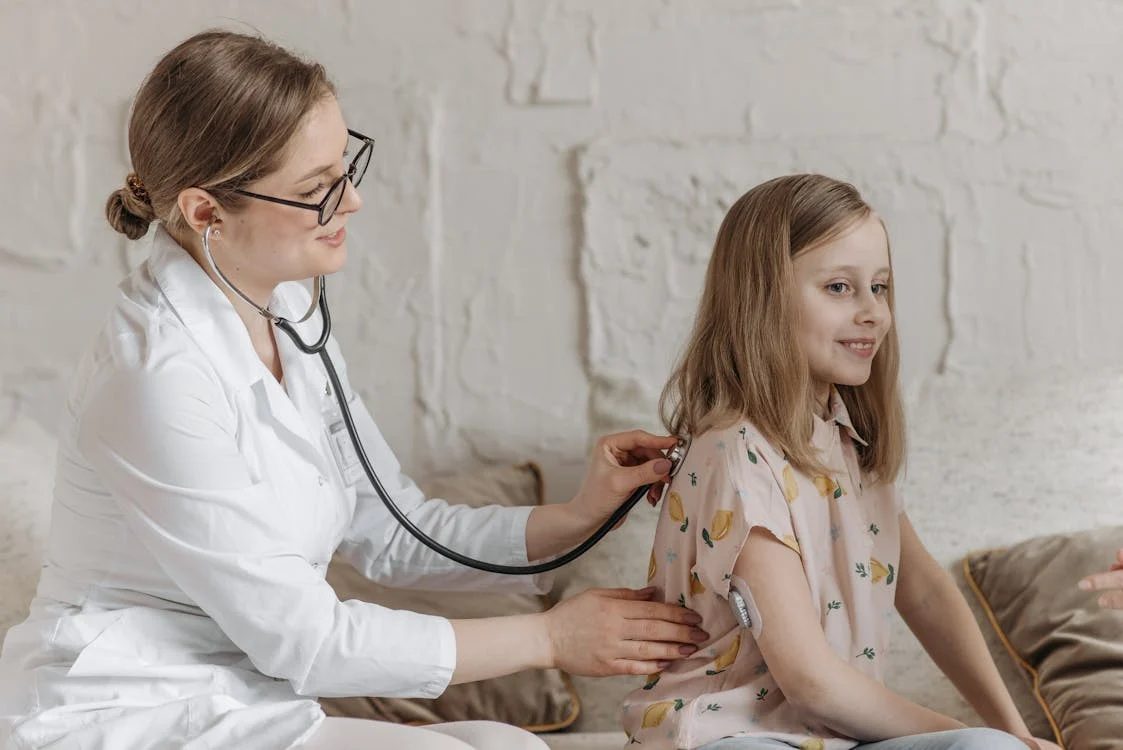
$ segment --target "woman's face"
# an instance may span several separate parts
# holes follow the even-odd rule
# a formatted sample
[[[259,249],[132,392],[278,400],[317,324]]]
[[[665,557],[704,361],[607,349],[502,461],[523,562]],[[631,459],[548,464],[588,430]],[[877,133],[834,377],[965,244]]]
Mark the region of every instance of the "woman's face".
[[[246,197],[245,207],[221,215],[219,238],[210,244],[216,261],[223,272],[239,281],[242,289],[260,302],[267,302],[274,287],[281,282],[334,273],[343,266],[347,253],[345,228],[350,214],[359,209],[362,202],[355,188],[346,180],[345,193],[334,215],[324,227],[319,225],[316,211]],[[349,138],[346,125],[335,96],[326,96],[308,115],[289,143],[286,156],[279,170],[247,186],[246,190],[263,195],[317,205],[345,172],[355,153],[347,153]],[[351,141],[351,152],[357,148],[356,141]]]

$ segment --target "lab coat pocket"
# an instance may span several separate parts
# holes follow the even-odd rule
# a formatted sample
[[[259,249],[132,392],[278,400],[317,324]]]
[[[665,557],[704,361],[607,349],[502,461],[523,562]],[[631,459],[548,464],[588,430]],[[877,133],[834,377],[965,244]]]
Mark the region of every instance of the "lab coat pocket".
[[[244,656],[209,617],[180,612],[139,607],[121,611],[120,616],[84,647],[67,674],[71,676],[122,676],[151,677],[162,667],[206,667],[209,673],[211,664],[229,664]]]

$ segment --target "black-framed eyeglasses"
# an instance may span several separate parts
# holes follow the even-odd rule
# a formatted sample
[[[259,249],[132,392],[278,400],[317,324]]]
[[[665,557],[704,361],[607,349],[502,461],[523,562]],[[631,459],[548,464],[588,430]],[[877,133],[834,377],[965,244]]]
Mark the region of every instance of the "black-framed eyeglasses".
[[[348,129],[348,134],[362,143],[359,150],[345,172],[332,184],[324,198],[317,204],[306,203],[259,194],[240,189],[233,191],[241,195],[278,204],[318,211],[318,225],[323,226],[330,221],[341,203],[346,190],[345,180],[349,180],[354,187],[358,187],[370,163],[374,145],[374,140],[356,131]]]

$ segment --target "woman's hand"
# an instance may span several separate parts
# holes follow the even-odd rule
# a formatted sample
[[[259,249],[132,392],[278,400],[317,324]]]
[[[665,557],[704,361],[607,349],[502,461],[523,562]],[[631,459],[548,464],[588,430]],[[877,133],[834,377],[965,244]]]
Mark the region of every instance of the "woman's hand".
[[[561,602],[543,614],[546,624],[551,655],[550,664],[573,674],[603,676],[622,674],[643,675],[662,671],[670,662],[693,654],[701,642],[708,640],[708,635],[696,627],[702,621],[699,614],[677,605],[651,601],[655,589],[649,588],[638,591],[629,589],[591,589]]]
[[[1117,558],[1110,571],[1089,576],[1079,582],[1079,587],[1084,590],[1110,590],[1099,597],[1099,603],[1101,607],[1112,609],[1123,609],[1123,547],[1117,553]]]
[[[586,522],[591,529],[604,522],[630,495],[635,489],[646,484],[654,485],[648,493],[649,503],[655,505],[671,470],[671,461],[665,457],[664,452],[674,447],[678,440],[673,437],[656,436],[640,429],[601,437],[594,449],[581,488],[570,504],[575,514]]]

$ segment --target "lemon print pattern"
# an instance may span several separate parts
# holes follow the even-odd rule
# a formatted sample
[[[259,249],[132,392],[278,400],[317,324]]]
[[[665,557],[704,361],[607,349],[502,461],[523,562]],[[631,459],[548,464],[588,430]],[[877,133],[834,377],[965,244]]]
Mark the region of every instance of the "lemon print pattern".
[[[822,498],[828,498],[832,497],[837,499],[845,494],[840,485],[833,478],[820,474],[813,477],[813,483]]]
[[[802,742],[799,746],[800,750],[825,750],[825,743],[823,739],[819,738],[812,738]]]
[[[657,567],[655,554],[653,549],[650,557],[648,571],[647,581],[650,582],[654,579],[657,571]]]
[[[737,657],[741,644],[741,634],[737,633],[730,645],[724,652],[715,659],[712,669],[707,670],[706,675],[714,675],[723,671],[733,664]]]
[[[644,710],[641,725],[642,728],[646,729],[660,726],[667,716],[672,710],[677,711],[683,707],[684,703],[680,698],[675,700],[658,702],[650,705]]]
[[[707,589],[701,581],[697,573],[695,572],[690,575],[689,590],[692,596],[698,595],[706,593]]]
[[[647,680],[643,686],[643,690],[650,690],[654,688],[661,678],[662,672],[658,672],[648,676]]]
[[[714,541],[720,541],[727,537],[732,527],[733,514],[731,510],[722,509],[715,512],[711,524],[711,529],[709,533],[710,538]]]
[[[786,534],[781,537],[780,541],[786,546],[790,548],[798,554],[801,554],[801,549],[795,537],[789,534]]]
[[[782,472],[784,493],[785,498],[789,504],[793,503],[799,496],[799,489],[796,480],[794,471],[790,465],[785,465]]]
[[[685,532],[689,524],[689,520],[686,516],[684,510],[681,496],[678,492],[672,491],[668,497],[668,504],[669,514],[672,520],[680,524],[680,531]]]
[[[870,567],[871,579],[874,584],[880,583],[884,580],[887,585],[891,585],[895,577],[895,572],[891,563],[888,567],[875,558],[870,557]]]

